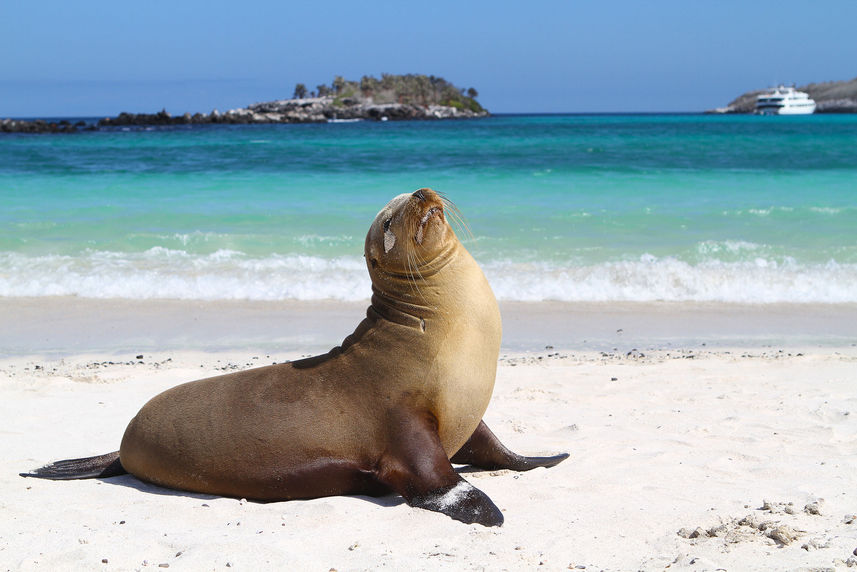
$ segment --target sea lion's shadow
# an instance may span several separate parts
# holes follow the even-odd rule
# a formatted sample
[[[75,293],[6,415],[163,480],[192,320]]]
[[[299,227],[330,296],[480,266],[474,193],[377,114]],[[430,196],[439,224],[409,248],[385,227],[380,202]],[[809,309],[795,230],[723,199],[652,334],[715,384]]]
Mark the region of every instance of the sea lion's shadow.
[[[202,500],[213,500],[223,498],[232,498],[219,495],[214,495],[170,489],[146,482],[130,474],[99,479],[102,483],[127,487],[135,489],[141,492],[165,496],[184,497]],[[394,507],[406,503],[400,495],[390,492],[381,496],[357,495],[342,495],[361,499],[381,507]],[[463,474],[485,472],[485,469],[466,465],[454,466],[456,473]],[[292,502],[290,501],[256,501],[247,499],[262,504],[269,504],[273,502]],[[304,500],[315,500],[313,499],[300,499]]]
[[[166,488],[143,481],[133,475],[128,474],[120,476],[98,479],[102,483],[135,489],[141,492],[165,496],[183,497],[201,500],[234,499],[234,497],[191,492]],[[378,497],[366,495],[340,495],[361,499],[382,507],[394,507],[405,503],[404,498],[392,492]],[[247,498],[248,501],[261,504],[271,504],[277,502],[297,502],[295,501],[259,501]],[[299,499],[303,501],[316,499]]]
[[[472,474],[477,473],[485,473],[490,471],[487,469],[469,465],[462,465],[458,466],[454,466],[454,471],[460,475]],[[504,471],[507,469],[497,469],[500,471]],[[511,472],[510,470],[506,472]]]
[[[202,500],[211,500],[219,498],[226,498],[220,496],[201,493],[197,493],[172,489],[167,488],[143,481],[129,473],[124,475],[97,479],[102,483],[117,486],[122,486],[134,489],[146,493],[167,496],[184,497]]]

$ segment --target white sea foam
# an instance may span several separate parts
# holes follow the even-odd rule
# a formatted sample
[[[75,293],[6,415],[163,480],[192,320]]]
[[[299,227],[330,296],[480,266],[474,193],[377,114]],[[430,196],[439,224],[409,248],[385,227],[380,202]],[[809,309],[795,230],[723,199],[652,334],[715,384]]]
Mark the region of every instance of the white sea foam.
[[[743,241],[737,241],[728,240],[724,241],[706,241],[700,242],[697,246],[697,253],[704,255],[716,254],[723,252],[734,254],[758,250],[763,247],[759,244]]]
[[[810,207],[810,211],[821,214],[825,214],[832,215],[838,214],[842,212],[842,209],[838,208],[828,207]]]
[[[530,301],[554,300],[561,301],[712,301],[741,303],[810,302],[833,303],[857,302],[857,265],[831,262],[824,264],[802,265],[789,258],[778,260],[757,257],[751,260],[736,262],[709,261],[694,265],[670,257],[660,258],[646,254],[635,261],[609,262],[587,266],[559,267],[543,264],[491,263],[484,268],[498,299]]]
[[[363,257],[352,256],[332,258],[304,255],[270,255],[256,258],[237,251],[224,249],[205,255],[158,247],[139,253],[89,251],[77,256],[28,256],[18,253],[0,253],[0,297],[76,296],[92,298],[235,300],[367,300],[372,292]],[[834,261],[814,264],[800,263],[789,257],[768,258],[755,244],[735,242],[704,246],[710,256],[703,256],[703,262],[695,263],[647,254],[636,259],[588,264],[567,264],[494,260],[482,265],[497,297],[502,300],[535,301],[711,301],[757,303],[790,302],[857,303],[857,264],[845,264]],[[718,252],[741,253],[740,261],[725,261],[714,258]]]
[[[771,214],[772,210],[773,209],[770,208],[766,209],[749,209],[749,213],[760,216],[767,216]]]
[[[316,235],[304,235],[297,237],[296,241],[305,246],[310,246],[320,244],[347,244],[353,242],[353,237],[349,235],[330,236]]]
[[[252,258],[236,251],[222,250],[206,255],[192,255],[182,251],[156,247],[139,254],[92,251],[78,257],[52,255],[39,257],[28,257],[13,253],[0,253],[0,296],[57,296],[70,295],[93,298],[121,298],[140,299],[163,298],[212,300],[225,299],[274,300],[288,299],[309,300],[331,299],[360,300],[368,297],[370,285],[363,259],[354,257],[330,259],[300,255],[273,255],[262,258]]]

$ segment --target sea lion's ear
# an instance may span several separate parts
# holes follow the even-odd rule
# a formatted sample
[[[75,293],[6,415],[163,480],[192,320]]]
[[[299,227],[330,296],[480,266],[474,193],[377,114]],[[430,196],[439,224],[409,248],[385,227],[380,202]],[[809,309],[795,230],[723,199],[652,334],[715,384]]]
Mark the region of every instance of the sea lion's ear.
[[[372,269],[377,266],[377,261],[379,254],[379,249],[376,244],[374,240],[367,240],[366,250],[365,251],[364,256],[371,265]]]

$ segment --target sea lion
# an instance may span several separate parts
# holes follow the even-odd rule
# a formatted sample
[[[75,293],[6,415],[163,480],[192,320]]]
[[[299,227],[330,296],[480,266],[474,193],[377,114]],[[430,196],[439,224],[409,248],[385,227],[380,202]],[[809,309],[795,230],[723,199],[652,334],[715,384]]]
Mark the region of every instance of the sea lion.
[[[365,318],[342,343],[325,354],[298,361],[253,369],[178,385],[152,398],[128,424],[118,452],[89,458],[60,461],[21,475],[58,479],[114,476],[128,472],[145,481],[172,489],[268,501],[354,494],[380,495],[395,491],[412,506],[437,511],[464,522],[490,526],[503,524],[503,514],[485,494],[468,483],[453,468],[451,462],[486,468],[524,470],[555,465],[568,456],[522,457],[506,449],[481,420],[492,394],[501,338],[501,319],[495,296],[478,265],[459,241],[446,218],[452,203],[428,188],[396,196],[378,213],[365,239],[365,256],[374,292]]]

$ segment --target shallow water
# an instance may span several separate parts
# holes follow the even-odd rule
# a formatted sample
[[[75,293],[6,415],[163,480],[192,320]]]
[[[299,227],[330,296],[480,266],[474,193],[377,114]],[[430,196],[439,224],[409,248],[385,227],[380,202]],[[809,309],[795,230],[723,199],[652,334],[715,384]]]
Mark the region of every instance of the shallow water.
[[[510,300],[685,300],[745,302],[857,302],[857,116],[780,117],[673,115],[502,116],[470,121],[196,127],[107,131],[58,136],[0,135],[0,296],[78,295],[83,297],[216,299],[365,299],[370,294],[362,251],[366,230],[377,211],[394,195],[429,185],[457,203],[469,226],[458,233],[485,270],[499,298]]]

